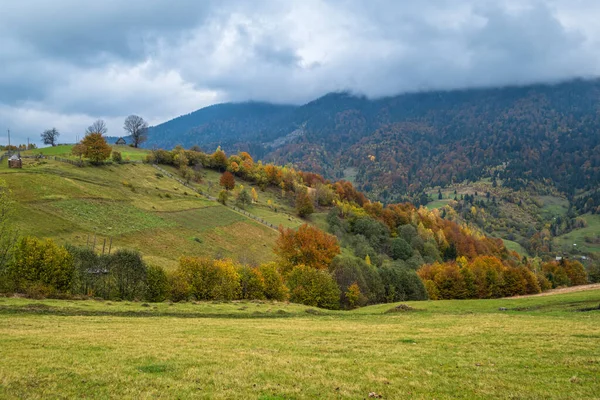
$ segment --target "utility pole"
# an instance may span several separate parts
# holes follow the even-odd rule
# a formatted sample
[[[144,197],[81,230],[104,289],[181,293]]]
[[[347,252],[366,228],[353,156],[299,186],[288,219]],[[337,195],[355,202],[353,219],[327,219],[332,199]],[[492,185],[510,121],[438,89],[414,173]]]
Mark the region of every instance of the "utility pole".
[[[7,130],[8,134],[8,146],[10,146],[10,129]]]
[[[27,146],[26,150],[28,150],[30,146],[29,139],[28,137],[27,140]]]

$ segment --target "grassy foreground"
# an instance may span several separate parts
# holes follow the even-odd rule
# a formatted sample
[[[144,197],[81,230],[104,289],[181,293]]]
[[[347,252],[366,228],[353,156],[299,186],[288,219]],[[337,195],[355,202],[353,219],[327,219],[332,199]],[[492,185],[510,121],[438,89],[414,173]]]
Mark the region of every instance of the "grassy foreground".
[[[406,303],[417,311],[385,313],[395,305],[379,305],[348,312],[321,311],[291,304],[262,302],[154,304],[0,298],[0,398],[208,398],[212,399],[367,398],[372,391],[388,399],[412,398],[443,399],[458,398],[589,399],[600,398],[600,311],[576,311],[599,306],[600,289],[552,296],[511,299],[422,302]]]

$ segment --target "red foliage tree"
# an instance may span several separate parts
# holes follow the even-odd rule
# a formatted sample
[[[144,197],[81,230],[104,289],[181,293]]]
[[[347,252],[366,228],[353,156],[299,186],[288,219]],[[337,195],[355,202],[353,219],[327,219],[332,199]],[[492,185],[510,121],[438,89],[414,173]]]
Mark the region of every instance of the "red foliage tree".
[[[223,188],[227,190],[231,190],[235,188],[235,178],[233,174],[232,175],[229,171],[225,171],[222,175],[220,179],[220,184]]]
[[[320,230],[305,223],[296,231],[289,229],[280,228],[280,235],[275,246],[274,251],[279,258],[280,263],[285,271],[290,271],[295,265],[303,265],[313,268],[323,270],[328,269],[331,262],[336,255],[340,254],[340,247],[336,237]]]

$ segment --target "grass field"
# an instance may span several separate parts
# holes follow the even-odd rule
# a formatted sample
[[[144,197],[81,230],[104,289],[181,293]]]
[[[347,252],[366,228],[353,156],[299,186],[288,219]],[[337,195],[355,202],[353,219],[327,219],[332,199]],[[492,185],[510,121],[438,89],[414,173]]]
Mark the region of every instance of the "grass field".
[[[517,252],[520,256],[529,256],[528,252],[519,243],[505,239],[502,239],[505,246],[508,250]]]
[[[554,239],[555,243],[563,249],[571,249],[575,247],[580,251],[587,252],[600,252],[600,242],[598,241],[600,237],[600,215],[585,214],[580,217],[586,221],[587,225],[586,227],[574,230],[566,234],[559,236]],[[593,239],[590,241],[585,239]]]
[[[24,151],[22,155],[33,155],[42,154],[48,156],[54,156],[72,159],[78,159],[78,157],[72,155],[72,151],[73,145],[60,145],[52,147],[46,147],[33,150]],[[130,161],[143,161],[149,153],[150,151],[146,149],[135,148],[128,146],[119,146],[109,143],[114,151],[118,151],[121,152],[123,160]]]
[[[0,398],[137,398],[274,399],[363,399],[373,392],[387,399],[595,399],[600,398],[600,311],[576,312],[581,309],[597,307],[600,302],[600,290],[550,296],[514,299],[416,302],[408,303],[415,311],[388,313],[395,305],[379,305],[348,312],[323,311],[292,304],[262,302],[155,304],[123,302],[43,300],[0,298]]]
[[[213,257],[217,255],[250,262],[263,262],[273,260],[272,246],[277,236],[277,232],[213,201],[208,200],[172,179],[163,176],[150,166],[143,164],[108,165],[82,168],[51,160],[37,162],[32,159],[24,159],[23,169],[8,169],[4,162],[0,166],[0,178],[6,181],[16,201],[14,221],[22,234],[53,238],[60,244],[86,245],[96,237],[97,251],[112,238],[113,249],[123,247],[136,249],[142,252],[148,262],[172,269],[182,255]]]

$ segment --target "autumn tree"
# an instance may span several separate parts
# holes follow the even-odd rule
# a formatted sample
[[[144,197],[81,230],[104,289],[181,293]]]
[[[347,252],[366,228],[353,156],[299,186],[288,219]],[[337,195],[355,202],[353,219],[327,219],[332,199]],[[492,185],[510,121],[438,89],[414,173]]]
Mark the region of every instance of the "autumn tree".
[[[225,171],[222,175],[219,182],[222,187],[226,190],[231,190],[235,188],[235,177],[229,171]]]
[[[227,157],[224,151],[223,152],[219,146],[216,151],[212,154],[211,158],[213,166],[217,169],[221,171],[225,170],[228,166],[228,162]]]
[[[226,190],[221,190],[218,195],[218,202],[219,202],[224,205],[226,205],[229,198],[229,192]]]
[[[147,140],[148,124],[143,118],[136,115],[129,115],[125,120],[124,125],[124,129],[131,136],[132,142],[135,148]]]
[[[258,194],[255,188],[252,188],[251,193],[252,201],[253,203],[257,203],[258,201]]]
[[[42,140],[44,144],[53,146],[57,146],[56,145],[57,140],[60,135],[59,131],[55,128],[45,130],[41,135]]]
[[[289,271],[296,265],[304,265],[315,269],[326,270],[335,256],[340,254],[340,247],[336,237],[320,230],[305,223],[296,231],[289,229],[280,228],[280,235],[276,243],[274,250],[279,259],[282,266],[285,271]]]
[[[72,155],[73,155],[80,158],[80,159],[84,156],[86,149],[86,148],[82,143],[78,143],[73,146],[71,151]]]
[[[85,147],[84,157],[90,159],[94,163],[100,163],[110,157],[112,150],[111,146],[109,146],[103,136],[99,133],[91,133],[86,135],[81,144]]]
[[[297,195],[295,205],[296,211],[299,216],[303,218],[313,213],[314,212],[314,208],[312,199],[306,190],[301,190]]]

